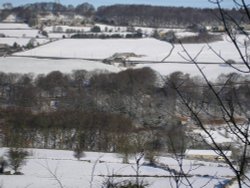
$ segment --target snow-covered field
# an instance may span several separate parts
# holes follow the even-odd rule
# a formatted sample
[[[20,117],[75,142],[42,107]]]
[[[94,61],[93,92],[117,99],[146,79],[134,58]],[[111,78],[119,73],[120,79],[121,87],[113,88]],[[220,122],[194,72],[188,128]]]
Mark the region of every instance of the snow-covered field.
[[[90,31],[91,27],[79,26],[80,27],[76,26],[72,26],[60,25],[56,25],[58,26],[53,26],[45,27],[44,30],[46,30],[46,31],[51,33],[56,31],[67,32],[67,30],[73,30],[77,31],[82,32]]]
[[[30,28],[27,24],[21,23],[0,23],[0,30],[3,29],[30,29]]]
[[[17,53],[17,55],[21,55],[44,56],[58,57],[77,58],[84,58],[103,59],[107,58],[117,53],[134,53],[137,55],[141,55],[144,57],[138,58],[133,58],[139,60],[153,60],[157,61],[163,59],[170,49],[170,44],[153,39],[110,39],[106,40],[100,39],[65,39],[50,44],[45,46],[41,47],[28,51],[20,53]]]
[[[148,67],[149,67],[158,72],[162,75],[168,75],[174,72],[180,71],[184,73],[190,74],[192,76],[201,76],[201,74],[198,70],[196,66],[193,64],[187,64],[169,63],[171,64],[165,63],[155,63],[153,64],[140,64],[136,65],[137,68]],[[236,71],[232,68],[230,66],[226,66],[217,64],[209,64],[211,65],[203,64],[205,65],[200,65],[200,66],[205,74],[209,80],[214,81],[218,78],[219,75],[224,74],[228,74]],[[239,65],[237,67],[242,68],[240,69],[245,70],[246,67],[242,66],[244,65]]]
[[[184,29],[180,29],[166,28],[161,28],[145,27],[134,27],[135,30],[141,30],[142,33],[148,35],[152,35],[152,34],[156,29],[159,32],[164,32],[173,31],[177,33],[180,33],[185,31]],[[100,23],[96,24],[95,25],[100,27],[101,31],[105,31],[120,32],[127,32],[128,28],[129,27],[123,26],[115,26],[103,24],[98,24]]]
[[[42,188],[46,187],[53,188],[60,187],[58,183],[55,179],[52,174],[56,175],[63,187],[72,188],[90,188],[88,187],[99,188],[107,180],[107,176],[114,175],[128,176],[135,175],[135,161],[134,157],[130,157],[130,164],[123,164],[121,156],[110,153],[102,153],[86,152],[84,157],[79,161],[74,158],[72,151],[49,150],[33,149],[29,149],[30,156],[26,159],[27,163],[21,170],[25,175],[1,175],[0,178],[1,186],[4,188],[20,188],[27,187]],[[227,180],[233,176],[230,169],[225,165],[217,163],[211,163],[199,161],[184,160],[183,165],[186,172],[191,168],[194,168],[188,174],[190,175],[189,179],[192,183],[193,187],[202,187],[209,188],[218,185],[222,182]],[[170,187],[172,182],[174,184],[173,178],[169,177],[154,177],[157,176],[167,176],[171,175],[169,171],[159,168],[142,165],[140,169],[140,175],[149,176],[152,177],[145,177],[140,179],[149,184],[148,188],[161,188]],[[172,168],[178,170],[177,161],[169,157],[160,157],[158,161]],[[129,178],[121,177],[119,178],[115,178],[115,181],[121,181]],[[0,154],[2,154],[8,150],[6,148],[0,148]],[[133,181],[134,178],[129,177]],[[185,187],[184,183],[181,187]]]
[[[68,38],[70,38],[72,34],[64,33],[48,33],[49,38],[54,39],[61,39],[65,37]]]
[[[35,38],[37,37],[42,38],[46,38],[40,34],[39,35],[39,30],[31,28],[27,24],[17,23],[0,23],[0,34],[4,34],[7,37],[15,38],[19,38],[25,40],[27,38]],[[91,29],[88,27],[79,27],[63,26],[51,27],[46,27],[45,30],[46,31],[48,32],[49,38],[63,38],[63,36],[70,38],[69,37],[72,35],[70,34],[65,33],[67,29],[73,29],[79,31],[88,31]],[[52,31],[57,28],[58,27],[62,28],[62,32],[64,33],[53,33]],[[1,37],[0,39],[0,44],[1,42]]]
[[[29,72],[40,73],[47,73],[51,71],[58,70],[65,72],[70,72],[71,70],[80,69],[92,70],[97,69],[105,69],[114,72],[122,70],[114,66],[109,66],[101,63],[101,59],[109,58],[116,53],[135,53],[138,57],[129,57],[128,60],[142,62],[141,64],[137,64],[135,68],[150,67],[163,75],[167,75],[176,71],[180,71],[195,76],[200,75],[194,64],[178,64],[177,62],[186,63],[188,58],[181,45],[176,44],[170,55],[172,47],[168,42],[161,41],[151,38],[144,38],[142,39],[65,39],[50,43],[24,52],[14,54],[20,56],[45,57],[48,59],[40,59],[21,57],[16,58],[10,57],[0,59],[0,71],[7,72],[14,72],[25,73]],[[0,43],[12,45],[16,42],[20,45],[26,45],[30,39],[22,37],[34,37],[38,35],[38,30],[21,30],[29,28],[26,24],[5,24],[1,23],[0,27],[4,28],[0,32],[6,32],[6,35],[15,36],[10,38],[0,38]],[[223,62],[210,48],[207,44],[185,44],[184,47],[193,58],[201,51],[200,55],[195,59],[200,62],[215,63],[221,63]],[[216,42],[210,44],[216,52],[226,59],[231,59],[239,62],[240,58],[232,43],[229,41],[228,37],[224,36],[224,40]],[[203,64],[201,67],[210,80],[215,79],[222,73],[230,73],[236,71],[228,66],[216,64],[211,65]],[[100,24],[96,24],[104,31],[106,27],[122,32],[126,31],[127,27],[117,27]],[[195,35],[195,33],[186,32],[181,30],[176,30],[179,37]],[[90,27],[77,27],[61,26],[63,30],[72,29],[88,30]],[[64,33],[49,33],[50,37],[55,38],[62,38]],[[86,59],[100,59],[100,62],[91,62],[78,60],[79,58]],[[40,38],[36,41],[40,44],[48,43],[48,39]],[[53,60],[49,57],[72,58],[63,60]],[[145,30],[145,32],[152,32],[154,28],[139,28]],[[167,56],[169,57],[164,60],[171,63],[148,63],[152,62],[159,62],[163,60]],[[244,44],[244,38],[239,36],[240,41]],[[47,30],[51,32],[54,27],[48,27]],[[245,67],[238,65],[243,71]],[[243,44],[240,49],[244,50]],[[143,64],[146,60],[147,64]]]
[[[52,71],[58,70],[65,73],[69,73],[73,70],[84,69],[88,71],[92,71],[96,69],[103,70],[107,70],[111,72],[118,72],[125,69],[110,65],[104,64],[100,62],[82,60],[72,59],[44,59],[21,57],[0,57],[0,71],[8,73],[12,72],[19,73],[28,73],[32,72],[36,74],[46,74]],[[195,65],[191,64],[175,64],[171,63],[171,64],[164,63],[162,64],[158,63],[156,64],[140,64],[135,67],[136,68],[149,67],[163,75],[168,75],[174,72],[179,71],[190,74],[192,76],[201,76]],[[214,65],[202,65],[202,68],[206,74],[209,80],[215,80],[220,74],[224,73],[224,74],[233,72],[235,70],[228,66]]]
[[[38,59],[30,59],[25,57],[17,59],[8,57],[0,60],[1,66],[0,70],[6,72],[12,72],[10,71],[26,73],[24,72],[46,73],[56,69],[65,72],[78,68],[85,69],[81,61],[76,58],[96,59],[100,59],[100,63],[86,63],[86,70],[92,70],[98,68],[109,67],[106,69],[113,71],[120,71],[117,67],[105,65],[101,63],[101,59],[104,59],[110,57],[116,53],[125,53],[129,52],[134,53],[139,57],[130,57],[129,60],[134,61],[142,61],[142,63],[136,65],[136,68],[146,67],[150,67],[163,75],[167,75],[176,71],[181,71],[189,74],[192,76],[198,76],[200,74],[197,68],[194,64],[182,64],[187,63],[187,56],[180,45],[176,44],[171,54],[166,58],[165,63],[150,63],[150,61],[157,62],[165,58],[169,53],[171,49],[171,44],[151,38],[146,38],[142,39],[72,39],[66,39],[57,41],[28,51],[16,53],[15,55],[21,56],[44,57],[59,57],[72,58],[72,60],[60,60]],[[205,44],[184,44],[185,47],[192,57],[195,57],[199,51],[203,48],[201,54],[197,57],[197,61],[208,63],[220,63],[218,64],[202,64],[200,66],[209,79],[212,80],[216,79],[222,73],[226,74],[236,71],[232,67],[222,64],[223,61]],[[224,41],[215,42],[210,44],[214,49],[226,59],[232,59],[236,61],[240,61],[239,55],[234,48],[233,44],[229,42],[228,38],[224,36]],[[245,70],[244,65],[237,65],[238,68]],[[148,61],[147,64],[143,64],[144,61]],[[243,37],[241,36],[240,40],[243,41]],[[180,64],[177,62],[183,62]]]
[[[39,37],[44,37],[38,33],[39,31],[35,29],[20,30],[18,29],[6,29],[4,30],[0,30],[0,33],[5,35],[7,37],[20,37],[24,38],[27,37],[29,38],[34,37],[32,38]]]
[[[4,34],[7,37],[11,37],[28,38],[43,37],[43,36],[39,34],[37,29],[33,29],[28,26],[27,24],[21,23],[0,23],[0,34]]]
[[[12,37],[10,38],[0,38],[0,44],[6,44],[10,46],[13,46],[14,43],[16,43],[21,46],[24,46],[28,44],[31,39],[29,38],[22,38],[16,37]],[[38,39],[34,39],[40,44],[44,44],[48,42],[49,42],[49,40],[44,38],[36,38]]]
[[[129,60],[146,61],[160,61],[164,59],[171,51],[172,47],[169,43],[151,38],[146,38],[142,39],[76,39],[67,39],[58,41],[45,46],[21,53],[16,54],[21,55],[43,56],[60,57],[83,58],[89,58],[102,59],[107,58],[111,56],[116,53],[125,53],[130,52],[141,56],[139,57],[133,57]],[[196,57],[196,60],[200,62],[223,62],[210,48],[207,44],[185,44],[184,47],[193,58]],[[226,40],[215,42],[210,44],[216,52],[226,59],[231,59],[236,61],[236,62],[240,61],[240,58],[232,43],[228,41],[226,37],[223,38]],[[185,62],[188,57],[183,50],[182,46],[180,44],[176,44],[170,56],[165,61]],[[195,56],[201,51],[200,55],[197,57]],[[245,50],[242,46],[242,51]]]
[[[52,71],[54,71],[58,70],[65,73],[71,73],[71,71],[76,70],[81,70],[83,69],[89,71],[93,71],[98,69],[101,70],[106,70],[112,72],[119,72],[121,69],[111,65],[104,64],[100,62],[89,61],[81,60],[77,60],[67,59],[63,60],[41,59],[32,58],[18,57],[0,57],[0,70],[1,72],[12,73],[23,73],[46,74]]]
[[[175,32],[176,36],[179,38],[190,36],[195,36],[199,34],[197,33],[191,32],[184,29],[168,28],[162,28],[144,27],[134,27],[135,32],[136,31],[139,30],[144,34],[148,36],[150,36],[156,31],[160,33],[165,33],[171,31]],[[123,32],[127,32],[128,28],[129,27],[121,26],[115,26],[103,24],[96,24],[94,25],[99,26],[102,32],[108,31],[109,32],[119,32],[117,33]]]

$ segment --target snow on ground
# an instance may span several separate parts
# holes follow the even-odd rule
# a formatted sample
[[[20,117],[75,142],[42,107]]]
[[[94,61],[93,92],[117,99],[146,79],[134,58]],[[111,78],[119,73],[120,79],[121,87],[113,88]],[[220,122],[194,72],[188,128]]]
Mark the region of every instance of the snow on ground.
[[[85,58],[104,59],[110,57],[116,53],[125,53],[129,52],[134,53],[138,55],[143,55],[143,57],[136,59],[143,60],[161,60],[165,56],[169,49],[170,45],[167,43],[152,39],[96,39],[65,39],[32,50],[20,53],[17,53],[17,55],[24,55],[43,56],[62,57],[81,58]]]
[[[226,164],[222,163],[217,163],[207,162],[195,160],[191,160],[183,159],[183,161],[182,163],[184,172],[190,175],[196,175],[205,176],[207,175],[212,176],[229,177],[234,176],[233,172],[231,170]],[[179,164],[178,164],[176,159],[169,157],[159,157],[157,160],[161,163],[166,164],[171,168],[177,170],[179,170]]]
[[[26,38],[37,37],[44,38],[44,36],[43,36],[38,33],[39,31],[40,30],[30,28],[27,24],[5,23],[0,23],[0,34],[4,34],[7,37],[13,37]],[[51,27],[53,26],[49,27],[46,27],[44,30],[48,32],[49,38],[63,38],[63,36],[70,38],[69,37],[73,34],[65,33],[67,29],[73,29],[79,31],[88,31],[91,29],[88,27],[80,27],[62,26]],[[53,33],[52,31],[58,27],[61,27],[63,33]]]
[[[218,63],[219,62],[223,62],[223,60],[216,55],[211,49],[210,47],[212,47],[214,51],[215,51],[221,56],[227,60],[231,59],[237,62],[241,62],[241,59],[234,45],[229,40],[226,36],[224,36],[224,40],[215,42],[209,44],[210,46],[206,44],[185,44],[183,45],[184,47],[192,58],[194,58],[198,62],[210,62],[208,63],[214,62]],[[180,44],[174,45],[174,49],[172,53],[169,58],[166,59],[166,61],[187,61],[184,59],[191,60],[185,52],[183,48]],[[245,48],[242,46],[240,46],[241,51],[244,53]],[[249,50],[248,53],[250,52]]]
[[[52,26],[46,27],[43,29],[47,31],[48,32],[52,32],[50,33],[60,30],[63,32],[66,32],[68,30],[73,30],[81,32],[85,32],[90,31],[91,27],[83,26],[74,26],[60,25],[56,25],[58,26]]]
[[[142,57],[132,58],[132,60],[158,61],[164,58],[171,48],[169,43],[160,41],[155,39],[148,38],[146,39],[112,39],[108,40],[96,39],[66,39],[58,41],[24,52],[17,53],[16,55],[25,56],[25,55],[29,56],[56,57],[102,59],[107,58],[118,52],[132,52],[138,55],[142,55]],[[20,58],[16,62],[16,58],[7,58],[1,59],[1,66],[0,70],[6,72],[18,71],[24,73],[30,72],[39,73],[46,73],[53,70],[69,71],[75,69],[82,69],[82,61],[78,60],[60,60],[38,59]],[[141,64],[136,65],[136,68],[150,67],[163,75],[167,75],[177,71],[181,71],[189,74],[192,76],[196,76],[201,75],[197,68],[194,64],[178,64],[177,61],[185,62],[178,53],[183,53],[179,45],[176,45],[174,50],[170,56],[166,61],[173,61],[173,63],[163,63]],[[222,73],[226,74],[228,73],[235,72],[235,70],[229,66],[214,64],[204,64],[200,66],[210,80],[214,80]],[[226,51],[222,50],[223,54],[228,58],[231,56],[233,58],[237,56],[234,52],[233,46],[229,47],[231,44],[225,40],[211,44],[216,48],[223,47]],[[112,69],[118,71],[116,67],[107,65],[100,63],[95,63],[91,62],[86,64],[86,69],[91,70],[98,68],[101,69],[105,67],[109,70]],[[204,50],[201,59],[207,62],[214,62],[216,55],[208,50]],[[197,51],[206,44],[186,44],[187,49],[194,55],[194,51]],[[244,65],[238,65],[237,67],[245,71]],[[216,62],[221,62],[217,58]]]
[[[185,31],[184,29],[180,29],[168,28],[160,28],[144,27],[135,27],[135,31],[136,30],[140,29],[142,32],[142,33],[150,36],[151,35],[155,32],[153,31],[156,31],[160,33],[164,33],[167,32],[172,31],[176,33],[180,33]]]
[[[27,24],[21,23],[0,23],[0,30],[3,29],[30,29],[30,28]],[[1,30],[0,32],[1,34]]]
[[[122,53],[133,52],[141,57],[131,57],[130,60],[141,61],[160,61],[164,59],[171,51],[172,47],[169,43],[151,38],[144,38],[142,39],[67,39],[58,41],[45,46],[34,49],[24,52],[17,54],[20,55],[45,56],[60,57],[83,58],[89,58],[102,59],[107,58],[111,56],[116,53]],[[223,62],[210,48],[207,44],[185,44],[184,47],[193,58],[201,51],[200,55],[196,59],[197,61],[202,62]],[[237,62],[241,61],[240,57],[233,45],[233,44],[228,41],[225,36],[225,40],[212,43],[210,43],[214,50],[226,59],[232,59]],[[176,44],[171,54],[165,61],[182,62],[186,62],[185,58],[188,58],[180,44]],[[242,46],[242,51],[245,50]]]
[[[227,137],[218,130],[209,130],[209,132],[212,136],[214,140],[217,144],[224,144],[233,143],[234,141],[234,139],[230,137]],[[211,143],[212,143],[211,140],[204,131],[197,129],[198,130],[194,130],[193,132],[201,135],[206,141],[206,142]]]
[[[79,32],[81,33],[84,32],[89,32],[91,28],[92,27],[84,26],[72,26],[60,25],[56,25],[58,26],[53,26],[45,27],[44,30],[48,32],[49,38],[60,38],[58,39],[65,38],[63,37],[69,38],[73,35]],[[73,33],[66,32],[69,30],[74,31]]]
[[[234,133],[239,133],[239,129],[238,131],[239,127],[241,131],[245,133],[245,132],[249,126],[250,125],[244,124],[243,125],[242,124],[240,128],[239,126],[237,128],[232,125],[231,125],[230,129],[227,124],[224,128],[217,130],[218,134],[219,134],[223,135],[229,139],[231,139],[231,143],[232,141],[235,145],[237,144],[239,146],[243,144],[239,138],[239,135],[243,140],[244,138],[242,134],[236,134]],[[248,134],[250,135],[250,130],[248,130]],[[239,125],[241,124],[237,124]],[[249,137],[250,139],[250,136]]]
[[[107,178],[108,175],[119,175],[126,176],[135,175],[135,161],[133,157],[130,158],[130,164],[125,164],[121,163],[122,160],[120,156],[116,154],[108,153],[86,152],[86,156],[77,161],[73,156],[73,152],[71,151],[54,150],[34,149],[27,149],[31,154],[27,159],[26,164],[21,170],[25,175],[0,175],[0,181],[3,188],[16,188],[31,187],[40,188],[46,187],[54,188],[59,187],[58,183],[49,171],[55,174],[64,187],[71,188],[88,188],[92,186],[94,188],[100,187]],[[198,175],[194,175],[188,179],[192,182],[193,187],[203,187],[208,188],[213,187],[223,181],[228,180],[223,176],[227,176],[228,167],[222,164],[219,168],[214,163],[210,163],[210,168],[206,169],[196,168]],[[149,184],[149,188],[161,188],[170,187],[172,182],[174,184],[173,178],[167,177],[158,178],[153,176],[169,176],[170,174],[168,171],[158,168],[143,165],[140,169],[140,175],[151,176],[154,177],[147,177],[143,178],[143,181]],[[161,162],[168,164],[177,169],[178,169],[178,166],[174,160],[168,157],[162,157]],[[122,177],[113,179],[118,182],[127,179],[134,179],[134,178]],[[0,148],[0,155],[3,155],[7,150],[7,148]],[[193,161],[185,160],[185,165],[186,165]],[[202,173],[203,169],[207,171],[206,173]],[[213,174],[215,173],[217,168],[219,173]],[[213,167],[215,170],[210,171]],[[200,161],[201,164],[206,163]],[[206,176],[202,176],[202,174],[206,174]],[[185,188],[185,185],[180,186]]]
[[[113,72],[118,72],[124,69],[111,65],[104,64],[100,62],[90,61],[75,59],[41,59],[37,58],[17,57],[0,57],[0,71],[8,73],[12,72],[19,73],[28,73],[32,72],[36,74],[40,74],[42,73],[46,74],[52,71],[58,70],[62,72],[68,73],[73,70],[80,69],[84,69],[90,71],[97,69],[104,69]],[[200,74],[196,67],[192,64],[170,64],[162,63],[164,64],[157,63],[159,64],[140,64],[136,66],[136,68],[149,67],[163,75],[168,75],[174,72],[179,71],[190,74],[192,76],[200,76]],[[201,65],[206,74],[209,80],[216,80],[219,75],[223,73],[230,73],[235,70],[229,67],[225,67],[218,65]]]
[[[250,176],[250,172],[248,168],[248,172],[245,174],[247,178],[245,178],[243,182],[245,183],[242,183],[242,188],[249,188],[250,186],[250,178],[249,180]],[[237,182],[238,181],[234,181],[234,183],[229,187],[232,188],[238,188],[239,186]]]
[[[134,27],[135,30],[141,30],[143,34],[149,35],[153,35],[152,34],[156,29],[159,32],[164,32],[173,31],[179,33],[177,32],[182,32],[185,30],[183,29],[166,28],[161,28],[145,27]],[[127,32],[127,31],[129,27],[123,26],[115,26],[104,24],[98,24],[100,23],[96,24],[95,25],[100,27],[101,31],[105,31],[108,30],[106,31],[119,32]]]
[[[40,73],[47,73],[53,70],[59,70],[63,72],[68,72],[75,69],[84,69],[88,70],[99,69],[107,69],[116,72],[120,70],[117,67],[100,63],[83,61],[78,60],[82,58],[91,59],[99,59],[101,60],[110,57],[116,53],[135,53],[139,57],[130,57],[129,60],[143,62],[134,66],[137,68],[150,67],[163,75],[168,75],[176,71],[181,71],[189,74],[192,76],[199,76],[201,75],[197,68],[194,64],[182,64],[187,62],[182,56],[186,57],[181,46],[176,44],[170,56],[166,59],[164,63],[149,63],[151,62],[160,61],[168,55],[171,49],[171,45],[169,43],[151,38],[144,38],[142,39],[65,39],[50,43],[27,51],[14,54],[20,56],[43,57],[48,59],[30,59],[25,57],[16,59],[12,57],[1,58],[0,65],[1,63],[0,71],[9,72],[16,72],[25,73],[29,72]],[[184,44],[185,47],[193,58],[203,47],[204,48],[197,60],[198,62],[217,63],[222,63],[222,60],[216,56],[206,44]],[[236,61],[240,61],[239,55],[229,41],[227,37],[224,37],[224,41],[215,42],[210,44],[217,52],[227,59],[233,59]],[[210,81],[211,80],[215,80],[219,75],[223,73],[225,74],[235,72],[235,69],[225,64],[202,64],[200,66]],[[72,60],[51,60],[50,57],[69,58]],[[244,65],[236,65],[239,69],[244,70],[246,69]],[[243,43],[244,41],[244,37],[239,35],[239,40]],[[142,63],[147,60],[146,64]]]
[[[114,66],[109,65],[99,62],[80,60],[64,59],[66,60],[40,59],[33,58],[15,57],[0,57],[0,70],[1,72],[12,73],[27,73],[42,74],[46,74],[52,71],[54,71],[58,70],[65,73],[69,73],[73,70],[77,70],[82,69],[89,71],[100,70],[106,70],[112,72],[117,72],[121,70],[121,69]]]
[[[29,38],[23,38],[13,37],[9,38],[5,37],[7,38],[0,38],[0,44],[6,44],[10,46],[13,46],[14,43],[16,43],[21,46],[24,46],[28,44],[31,39]],[[49,39],[42,38],[42,39],[37,38],[36,41],[40,44],[44,44],[50,41],[49,40]]]
[[[0,30],[0,34],[4,34],[7,37],[23,37],[21,38],[30,37],[44,37],[38,33],[39,31],[40,30],[32,29],[23,30],[15,29],[6,29],[4,30]]]
[[[179,71],[189,74],[192,76],[201,76],[201,74],[198,70],[196,66],[193,64],[187,64],[169,63],[156,63],[152,64],[140,64],[136,65],[137,68],[148,67],[149,67],[158,72],[162,75],[168,75],[174,72]],[[215,64],[206,65],[208,64],[205,65],[200,65],[200,66],[209,80],[214,81],[215,81],[220,74],[228,74],[234,72],[236,70],[228,66],[226,66]],[[240,68],[243,70],[245,70],[245,66],[241,65],[236,66]]]
[[[65,37],[68,38],[72,37],[70,36],[74,34],[64,33],[48,33],[49,38],[53,38],[52,39],[54,38],[57,39],[61,39]]]
[[[218,128],[208,128],[212,125],[208,125],[207,129],[212,136],[216,143],[228,145],[233,144],[237,145],[235,144],[241,145],[242,143],[239,138],[239,136],[243,137],[242,136],[241,134],[234,134],[239,132],[232,124],[230,129],[227,124],[225,124]],[[211,144],[212,143],[211,140],[204,131],[199,129],[196,129],[192,131],[197,134],[200,134],[206,141],[207,142]],[[242,132],[246,132],[245,131],[248,126],[246,123],[245,125],[241,125],[241,127],[236,127],[239,128],[240,128]],[[250,129],[249,132],[250,134]],[[250,139],[250,136],[249,137]]]

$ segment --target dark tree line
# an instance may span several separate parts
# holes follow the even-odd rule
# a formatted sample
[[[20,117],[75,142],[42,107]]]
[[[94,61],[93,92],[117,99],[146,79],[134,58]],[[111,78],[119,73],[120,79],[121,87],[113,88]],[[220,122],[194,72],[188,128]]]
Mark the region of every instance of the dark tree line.
[[[75,7],[71,5],[66,6],[61,4],[41,2],[43,3],[39,3],[29,4],[17,7],[13,7],[4,9],[0,12],[0,19],[2,20],[12,13],[14,13],[20,18],[31,24],[35,22],[34,19],[39,15],[45,15],[49,13],[58,14],[58,13],[70,15],[79,14],[89,18],[92,18],[99,22],[116,25],[132,26],[163,27],[186,27],[199,24],[202,25],[214,25],[219,24],[219,21],[216,19],[219,14],[219,9],[201,9],[195,8],[173,7],[156,6],[144,5],[123,5],[101,6],[96,10],[94,6],[88,3],[83,3]],[[226,10],[226,13],[231,16],[239,24],[243,23],[247,23],[246,15],[244,11],[240,9],[233,9],[229,10]]]
[[[95,15],[97,20],[105,23],[117,25],[123,25],[159,27],[181,27],[179,26],[185,27],[190,26],[195,24],[206,25],[212,25],[220,23],[216,18],[219,14],[219,9],[201,9],[195,8],[173,7],[154,6],[146,5],[114,5],[112,6],[103,6],[98,8]],[[231,10],[226,10],[227,14],[231,15],[239,23],[247,23],[246,15],[245,15],[244,11],[233,9]]]
[[[4,146],[15,147],[19,146],[24,147],[50,148],[57,149],[73,149],[78,143],[84,150],[101,151],[117,151],[116,146],[119,142],[118,137],[127,134],[132,133],[133,130],[132,123],[128,118],[113,114],[96,112],[85,112],[64,110],[48,113],[43,113],[35,114],[28,110],[20,109],[1,110],[1,115],[4,116],[5,123],[1,128],[4,136],[3,141]]]
[[[129,153],[145,149],[148,158],[153,161],[155,155],[160,149],[165,148],[170,152],[184,152],[186,145],[193,147],[185,138],[186,128],[181,125],[181,116],[191,116],[181,102],[175,87],[178,86],[178,91],[182,93],[182,97],[195,109],[202,109],[199,114],[201,118],[209,123],[216,120],[220,121],[221,114],[220,107],[209,89],[200,78],[193,78],[181,72],[176,72],[166,77],[164,84],[154,71],[149,68],[131,69],[117,73],[88,72],[83,70],[75,71],[71,74],[64,74],[56,70],[46,75],[39,75],[35,77],[31,75],[8,74],[0,73],[0,99],[1,109],[0,118],[2,145],[16,147],[17,143],[24,147],[54,148],[67,149],[78,147],[85,150],[122,152],[127,158]],[[239,99],[244,108],[249,108],[248,98],[250,91],[249,78],[236,74],[221,75],[213,85],[218,90],[223,101],[230,105],[234,105],[237,113]],[[235,114],[240,118],[244,118],[244,114]],[[231,84],[225,86],[225,82],[229,83],[229,79]]]
[[[64,14],[71,15],[78,14],[86,17],[90,17],[94,16],[95,12],[95,7],[92,5],[88,3],[84,3],[80,4],[75,7],[72,5],[64,6],[64,5],[51,2],[40,2],[42,3],[38,3],[28,4],[16,7],[6,8],[0,11],[0,20],[4,20],[7,16],[14,13],[15,14],[21,19],[31,25],[34,25],[35,20],[39,14],[41,15],[45,15],[50,13],[57,14]]]
[[[202,79],[197,77],[193,78],[188,74],[180,72],[175,72],[168,76],[164,84],[157,74],[151,68],[144,68],[140,69],[130,69],[116,73],[89,72],[82,70],[75,71],[70,74],[64,74],[58,71],[52,72],[46,75],[39,75],[35,77],[31,74],[12,74],[0,73],[0,104],[2,108],[15,107],[25,108],[35,112],[48,112],[58,110],[71,110],[107,112],[124,115],[144,127],[151,126],[161,126],[176,114],[182,111],[177,93],[174,89],[173,85],[180,86],[179,89],[187,99],[192,106],[205,107],[210,112],[218,115],[215,111],[217,110],[216,103],[214,103],[213,96]],[[233,73],[228,75],[221,75],[214,84],[220,95],[223,101],[230,101],[237,104],[237,99],[247,102],[242,105],[249,107],[247,100],[249,93],[249,78]],[[230,81],[231,85],[224,86],[224,83]],[[203,112],[205,117],[207,112]]]

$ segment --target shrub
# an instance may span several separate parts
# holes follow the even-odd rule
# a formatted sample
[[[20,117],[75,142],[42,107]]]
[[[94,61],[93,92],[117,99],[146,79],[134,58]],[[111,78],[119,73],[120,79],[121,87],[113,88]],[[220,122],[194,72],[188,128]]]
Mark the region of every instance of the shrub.
[[[25,162],[25,158],[28,156],[28,152],[22,149],[18,148],[11,148],[8,152],[8,160],[10,167],[14,170],[14,174],[19,174],[18,170],[24,165],[26,161]]]
[[[7,165],[7,163],[4,157],[1,156],[0,159],[0,174],[3,174],[4,172],[4,170]]]
[[[100,32],[101,32],[101,30],[99,26],[95,26],[91,28],[91,32],[97,32],[95,33]]]
[[[41,33],[41,35],[42,35],[48,38],[48,34],[47,31],[43,30]]]
[[[108,178],[108,180],[104,182],[102,188],[146,188],[148,185],[142,182],[138,185],[138,184],[134,182],[129,180],[127,181],[119,182],[115,182],[113,178],[112,176],[112,178]]]
[[[73,154],[75,158],[78,158],[76,159],[80,160],[80,158],[85,156],[85,154],[83,150],[83,146],[82,148],[78,143],[77,145],[74,149],[74,154]]]

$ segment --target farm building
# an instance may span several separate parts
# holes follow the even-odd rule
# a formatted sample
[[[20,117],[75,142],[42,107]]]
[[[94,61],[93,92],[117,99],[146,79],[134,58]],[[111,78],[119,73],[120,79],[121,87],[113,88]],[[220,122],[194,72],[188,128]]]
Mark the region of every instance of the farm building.
[[[222,156],[220,154],[219,156],[219,151],[213,150],[193,150],[191,149],[189,150],[190,149],[186,150],[185,154],[186,158],[191,159],[210,160],[208,161],[222,161],[224,160]],[[231,158],[232,154],[232,152],[228,150],[223,151],[223,153],[229,158]]]

